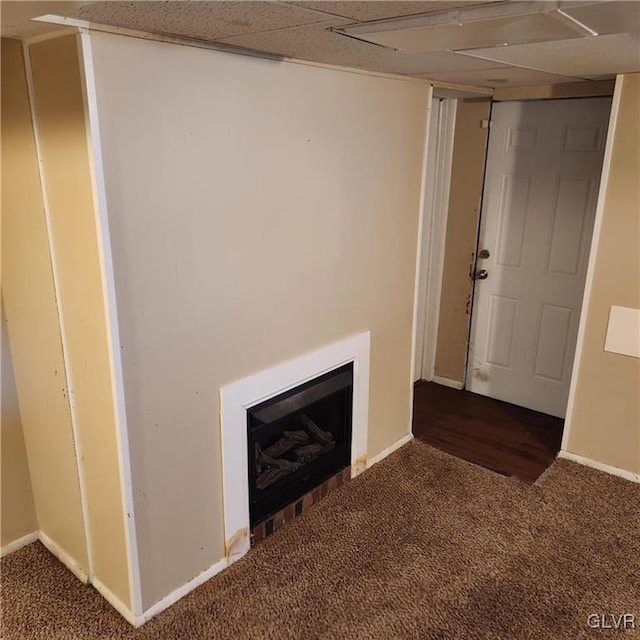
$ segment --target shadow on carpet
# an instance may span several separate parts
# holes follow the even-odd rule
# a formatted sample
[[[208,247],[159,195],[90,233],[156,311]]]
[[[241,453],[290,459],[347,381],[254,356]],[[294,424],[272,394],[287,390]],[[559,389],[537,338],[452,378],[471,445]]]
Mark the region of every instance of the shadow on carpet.
[[[273,638],[472,640],[578,640],[583,638],[640,637],[640,486],[566,461],[557,461],[534,487],[497,475],[414,441],[354,480],[336,490],[288,526],[273,535],[238,562],[135,631],[91,587],[83,585],[37,542],[2,560],[2,636],[8,640],[46,639],[229,640]],[[639,629],[597,631],[588,627],[588,616],[633,613]]]

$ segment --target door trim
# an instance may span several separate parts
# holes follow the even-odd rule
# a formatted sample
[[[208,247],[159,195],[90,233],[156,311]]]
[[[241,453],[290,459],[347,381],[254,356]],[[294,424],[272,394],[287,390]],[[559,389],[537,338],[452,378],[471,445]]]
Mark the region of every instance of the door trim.
[[[413,378],[432,381],[434,377],[436,351],[444,261],[446,234],[457,103],[457,99],[440,99],[440,108],[435,129],[436,140],[433,158],[427,158],[424,195],[424,206],[419,264],[418,312],[416,337],[417,343]]]
[[[615,85],[608,127],[601,175],[588,262],[575,351],[569,387],[569,392],[560,453],[566,454],[573,421],[578,372],[582,358],[588,309],[592,294],[597,248],[600,238],[611,163],[612,150],[621,98],[623,75],[617,75]]]

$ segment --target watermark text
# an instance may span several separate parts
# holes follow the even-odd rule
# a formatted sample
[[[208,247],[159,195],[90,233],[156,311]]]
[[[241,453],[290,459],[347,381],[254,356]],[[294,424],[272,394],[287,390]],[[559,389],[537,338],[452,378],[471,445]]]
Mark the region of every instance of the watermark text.
[[[610,613],[593,613],[588,616],[587,621],[587,626],[592,629],[602,629],[629,630],[636,629],[636,615],[631,613],[616,614]]]

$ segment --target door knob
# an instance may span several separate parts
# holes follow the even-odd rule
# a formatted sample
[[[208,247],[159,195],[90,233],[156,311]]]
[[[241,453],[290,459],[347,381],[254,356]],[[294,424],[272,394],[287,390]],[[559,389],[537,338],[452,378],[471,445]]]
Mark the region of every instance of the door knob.
[[[478,258],[483,259],[487,259],[490,257],[490,253],[488,249],[483,249],[478,252]]]
[[[482,280],[487,279],[489,274],[487,270],[483,269],[479,270],[477,270],[474,275],[475,275],[475,279],[480,280]]]

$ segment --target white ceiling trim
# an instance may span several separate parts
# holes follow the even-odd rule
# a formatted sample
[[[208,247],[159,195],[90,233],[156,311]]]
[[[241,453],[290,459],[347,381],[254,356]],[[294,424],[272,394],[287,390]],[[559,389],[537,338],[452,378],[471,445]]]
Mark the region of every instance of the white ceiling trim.
[[[31,19],[41,22],[75,28],[81,32],[94,31],[159,42],[212,50],[221,52],[279,61],[361,75],[379,77],[406,82],[420,84],[434,84],[423,78],[401,74],[388,73],[359,68],[335,65],[283,56],[217,42],[212,42],[165,34],[158,34],[109,25],[100,24],[53,14],[48,14]],[[50,35],[54,37],[59,37],[68,33],[59,31]],[[43,36],[34,36],[32,40],[37,40]],[[30,44],[30,39],[24,39],[25,43]]]
[[[158,34],[110,25],[104,25],[80,19],[50,14],[32,18],[33,21],[51,24],[83,30],[102,32],[148,40],[170,43],[243,55],[278,60],[282,61],[283,57],[276,54],[261,52],[232,45],[187,38],[182,36],[174,36],[166,34]],[[30,39],[25,39],[26,44],[30,44],[42,38],[42,36],[35,36]],[[51,37],[57,37],[67,32],[54,32]]]
[[[598,35],[598,32],[592,29],[588,26],[577,19],[573,17],[561,9],[557,9],[555,13],[559,19],[563,19],[570,23],[575,25],[585,33],[585,35],[596,36]]]

